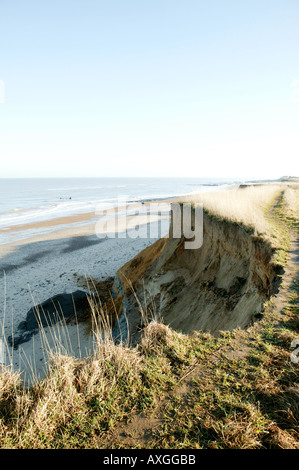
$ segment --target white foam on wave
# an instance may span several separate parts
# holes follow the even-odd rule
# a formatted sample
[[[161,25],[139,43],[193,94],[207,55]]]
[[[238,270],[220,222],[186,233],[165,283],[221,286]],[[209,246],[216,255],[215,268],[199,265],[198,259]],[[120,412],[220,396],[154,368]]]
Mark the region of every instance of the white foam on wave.
[[[44,205],[35,208],[25,209],[21,211],[8,213],[0,215],[0,228],[3,229],[15,226],[41,222],[47,220],[51,220],[63,217],[72,216],[83,213],[94,212],[99,206],[103,209],[108,206],[111,199],[100,199],[102,200],[82,201],[62,202],[54,204]],[[115,200],[114,207],[117,203]]]

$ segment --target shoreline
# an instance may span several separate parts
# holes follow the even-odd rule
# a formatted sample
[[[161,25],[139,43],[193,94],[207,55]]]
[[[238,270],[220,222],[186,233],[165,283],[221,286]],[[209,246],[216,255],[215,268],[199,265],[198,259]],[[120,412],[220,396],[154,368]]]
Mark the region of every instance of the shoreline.
[[[33,223],[10,226],[4,229],[0,229],[0,234],[2,233],[6,234],[26,230],[54,227],[65,225],[65,228],[58,228],[50,232],[33,235],[10,242],[6,243],[0,244],[0,259],[16,250],[20,246],[28,244],[73,237],[82,236],[89,236],[95,234],[95,227],[99,216],[116,212],[122,211],[129,208],[131,210],[140,208],[156,202],[160,204],[164,203],[167,204],[178,201],[179,196],[166,198],[142,200],[130,203],[130,202],[123,206],[117,206],[113,208],[109,208],[105,210],[89,212],[61,217]],[[86,224],[74,225],[82,222],[86,222]]]

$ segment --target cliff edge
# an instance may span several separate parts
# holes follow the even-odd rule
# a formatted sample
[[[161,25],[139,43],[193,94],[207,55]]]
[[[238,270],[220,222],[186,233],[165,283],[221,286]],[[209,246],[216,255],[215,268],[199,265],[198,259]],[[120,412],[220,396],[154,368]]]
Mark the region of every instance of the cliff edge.
[[[232,330],[237,327],[246,328],[263,309],[263,305],[278,289],[283,268],[272,261],[275,249],[264,239],[255,235],[254,231],[242,224],[218,218],[204,210],[203,219],[203,245],[197,249],[185,249],[185,238],[163,238],[148,247],[123,266],[118,272],[113,284],[114,308],[118,317],[126,315],[131,339],[135,342],[139,337],[138,331],[142,328],[145,316],[159,320],[176,330],[187,333],[193,330],[200,330],[216,334],[221,330]],[[170,233],[172,233],[173,218],[171,218]]]

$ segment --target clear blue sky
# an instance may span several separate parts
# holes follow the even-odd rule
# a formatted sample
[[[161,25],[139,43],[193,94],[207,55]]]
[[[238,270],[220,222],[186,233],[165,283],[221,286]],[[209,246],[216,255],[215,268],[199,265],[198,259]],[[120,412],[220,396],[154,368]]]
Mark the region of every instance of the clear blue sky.
[[[0,0],[0,177],[35,176],[196,176],[275,178],[286,174],[299,175],[299,0],[180,0],[52,0],[47,2],[31,0]]]

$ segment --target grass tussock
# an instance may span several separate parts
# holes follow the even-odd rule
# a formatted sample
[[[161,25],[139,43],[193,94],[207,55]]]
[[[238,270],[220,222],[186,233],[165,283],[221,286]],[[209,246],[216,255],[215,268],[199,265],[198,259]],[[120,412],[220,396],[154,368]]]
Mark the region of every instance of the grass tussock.
[[[98,434],[112,427],[115,422],[124,418],[126,414],[137,406],[142,394],[140,369],[141,359],[137,352],[105,340],[98,346],[96,355],[84,360],[79,360],[69,356],[56,355],[51,358],[48,375],[44,380],[27,389],[22,388],[19,378],[8,369],[4,370],[2,374],[0,408],[1,447],[30,448],[45,448],[92,447],[92,440],[97,438]]]

